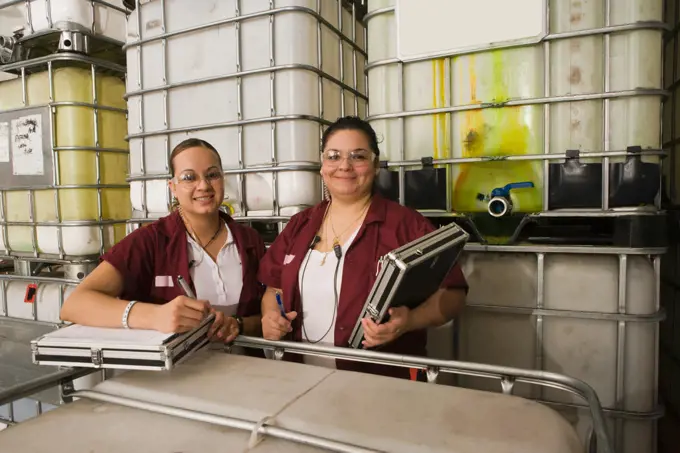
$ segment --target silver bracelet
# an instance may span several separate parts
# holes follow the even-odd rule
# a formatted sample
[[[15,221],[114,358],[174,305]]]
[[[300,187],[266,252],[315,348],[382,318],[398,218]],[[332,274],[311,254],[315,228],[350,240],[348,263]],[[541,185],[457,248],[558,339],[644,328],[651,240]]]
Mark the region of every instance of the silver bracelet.
[[[135,300],[129,302],[123,314],[122,319],[122,324],[125,329],[129,329],[128,320],[129,314],[133,306],[137,301],[133,301]]]

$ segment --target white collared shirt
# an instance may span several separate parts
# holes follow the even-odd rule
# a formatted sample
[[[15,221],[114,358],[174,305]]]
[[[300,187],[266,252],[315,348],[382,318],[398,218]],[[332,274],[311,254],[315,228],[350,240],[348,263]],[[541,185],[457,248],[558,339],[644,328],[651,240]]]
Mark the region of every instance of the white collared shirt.
[[[235,315],[243,285],[243,277],[241,259],[231,231],[225,223],[228,235],[228,239],[218,253],[215,261],[187,233],[188,243],[188,254],[191,278],[196,289],[196,298],[209,301],[211,305],[228,315]]]

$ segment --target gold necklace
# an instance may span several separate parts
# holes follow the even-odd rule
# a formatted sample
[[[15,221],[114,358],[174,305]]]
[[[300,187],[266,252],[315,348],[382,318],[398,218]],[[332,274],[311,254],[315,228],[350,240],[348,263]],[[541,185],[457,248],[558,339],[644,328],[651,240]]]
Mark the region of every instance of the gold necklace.
[[[332,219],[332,213],[329,208],[328,214],[330,226],[332,230],[334,235],[333,240],[333,247],[325,253],[323,258],[320,264],[322,266],[325,264],[328,253],[333,250],[336,246],[340,245],[339,238],[343,235],[364,215],[370,204],[370,198],[362,209],[359,215],[353,222],[349,224],[347,228],[339,235],[335,231]],[[328,225],[326,225],[326,230],[328,229]]]

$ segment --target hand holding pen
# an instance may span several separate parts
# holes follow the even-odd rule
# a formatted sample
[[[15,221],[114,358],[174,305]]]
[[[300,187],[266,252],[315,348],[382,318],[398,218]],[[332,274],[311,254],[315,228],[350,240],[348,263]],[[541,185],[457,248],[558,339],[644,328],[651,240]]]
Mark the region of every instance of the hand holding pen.
[[[180,286],[183,290],[186,296],[195,302],[199,302],[204,303],[206,309],[203,313],[203,317],[214,312],[215,318],[208,333],[210,340],[215,341],[224,341],[225,343],[229,343],[233,341],[239,333],[239,329],[238,322],[232,317],[226,317],[224,313],[214,308],[206,301],[195,301],[196,297],[194,293],[182,276],[178,276],[177,279]]]
[[[287,318],[283,304],[280,292],[276,292],[275,297],[277,302],[278,308],[279,306],[280,313],[283,318]]]
[[[156,330],[166,333],[181,333],[189,331],[197,327],[208,313],[210,313],[210,304],[206,301],[196,299],[193,292],[183,279],[179,276],[178,283],[185,293],[185,295],[180,295],[169,302],[158,306],[158,313],[155,317]]]
[[[262,322],[263,338],[270,340],[279,340],[285,337],[288,333],[292,332],[292,327],[291,322],[297,317],[297,313],[293,311],[286,313],[283,303],[280,290],[273,293],[277,305],[276,309],[270,309],[263,313]]]

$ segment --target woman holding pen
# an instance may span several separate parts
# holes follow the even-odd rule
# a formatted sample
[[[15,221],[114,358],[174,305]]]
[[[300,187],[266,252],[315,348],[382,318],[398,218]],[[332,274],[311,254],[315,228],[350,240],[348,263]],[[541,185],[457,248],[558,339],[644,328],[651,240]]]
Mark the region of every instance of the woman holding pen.
[[[379,168],[379,152],[376,133],[368,123],[356,117],[344,117],[327,127],[322,139],[321,174],[328,193],[325,201],[294,216],[268,250],[260,265],[259,280],[268,287],[262,302],[262,322],[264,339],[278,340],[285,337],[291,340],[339,346],[346,346],[376,277],[379,260],[385,254],[434,230],[432,224],[418,212],[383,198],[374,191],[374,181]],[[381,347],[384,352],[417,355],[426,355],[426,328],[445,324],[455,316],[465,303],[467,284],[460,267],[456,264],[439,290],[413,310],[403,307],[391,308],[389,321],[379,325],[367,319],[362,320],[366,348]],[[340,368],[409,378],[408,369],[380,365],[310,357],[304,361]]]
[[[205,141],[191,138],[180,143],[173,150],[170,157],[171,180],[169,186],[176,201],[171,214],[131,233],[102,256],[98,267],[81,282],[65,302],[61,311],[61,320],[83,325],[157,330],[163,332],[184,332],[198,326],[203,317],[212,312],[217,314],[210,333],[213,340],[230,342],[238,335],[261,335],[260,302],[263,290],[256,277],[260,260],[265,252],[264,243],[256,231],[235,221],[220,209],[224,196],[224,182],[220,155],[214,147]]]

